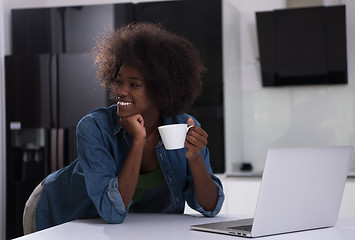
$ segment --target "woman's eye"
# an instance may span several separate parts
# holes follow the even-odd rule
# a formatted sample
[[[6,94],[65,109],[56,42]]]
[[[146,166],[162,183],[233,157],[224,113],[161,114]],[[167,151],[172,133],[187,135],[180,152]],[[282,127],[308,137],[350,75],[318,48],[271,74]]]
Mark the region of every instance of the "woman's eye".
[[[132,88],[138,88],[142,86],[142,84],[134,82],[125,83],[125,82],[118,78],[116,79],[115,79],[114,83],[115,85],[120,87],[124,85],[125,84],[129,84],[128,86]]]
[[[134,88],[140,87],[142,85],[135,83],[130,83],[130,86]]]

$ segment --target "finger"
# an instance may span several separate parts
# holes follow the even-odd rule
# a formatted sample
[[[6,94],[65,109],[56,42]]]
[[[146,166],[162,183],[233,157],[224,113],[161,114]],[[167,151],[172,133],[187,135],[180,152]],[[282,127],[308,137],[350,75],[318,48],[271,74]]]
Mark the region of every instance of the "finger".
[[[195,126],[193,119],[190,117],[189,116],[187,123],[188,126]]]
[[[202,137],[199,134],[197,137],[192,135],[193,134],[189,135],[188,135],[186,140],[187,142],[188,143],[196,147],[197,148],[202,150],[207,144],[207,139]]]
[[[138,115],[137,118],[138,123],[139,122],[142,127],[144,127],[144,120],[142,116],[143,115]]]
[[[207,142],[208,134],[201,128],[197,126],[196,126],[192,128],[191,131],[188,132],[188,136],[192,136],[199,140],[199,141],[203,141],[202,142],[207,144]]]
[[[187,151],[196,152],[200,152],[201,150],[195,146],[189,143],[186,143],[185,145],[187,149]]]

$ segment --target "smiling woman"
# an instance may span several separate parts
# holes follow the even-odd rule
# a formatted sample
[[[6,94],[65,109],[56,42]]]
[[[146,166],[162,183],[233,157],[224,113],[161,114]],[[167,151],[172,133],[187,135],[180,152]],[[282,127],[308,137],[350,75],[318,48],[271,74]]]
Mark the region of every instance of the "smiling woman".
[[[210,164],[209,150],[206,146],[208,135],[195,118],[184,112],[201,92],[201,74],[204,69],[198,53],[188,40],[165,30],[162,26],[148,23],[136,23],[119,28],[115,32],[105,35],[102,41],[93,51],[96,57],[96,62],[99,66],[98,75],[105,86],[109,88],[112,98],[118,100],[116,105],[96,109],[84,117],[77,126],[78,159],[66,167],[49,175],[34,191],[27,203],[24,213],[24,224],[25,234],[79,218],[88,218],[100,216],[110,223],[122,223],[129,212],[158,213],[184,213],[185,201],[191,207],[205,216],[214,217],[221,209],[224,199],[223,187],[220,180],[213,174]],[[184,149],[165,150],[157,130],[160,125],[167,125],[176,123],[188,124],[190,128],[187,134]]]

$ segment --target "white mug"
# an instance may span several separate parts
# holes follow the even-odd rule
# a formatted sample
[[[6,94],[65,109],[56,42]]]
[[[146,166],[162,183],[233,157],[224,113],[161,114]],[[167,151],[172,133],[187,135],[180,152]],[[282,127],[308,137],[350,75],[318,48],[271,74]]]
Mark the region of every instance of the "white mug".
[[[163,143],[166,150],[171,150],[184,148],[186,136],[188,131],[193,125],[189,126],[186,125],[188,124],[172,124],[168,125],[165,125],[158,127],[159,132]]]

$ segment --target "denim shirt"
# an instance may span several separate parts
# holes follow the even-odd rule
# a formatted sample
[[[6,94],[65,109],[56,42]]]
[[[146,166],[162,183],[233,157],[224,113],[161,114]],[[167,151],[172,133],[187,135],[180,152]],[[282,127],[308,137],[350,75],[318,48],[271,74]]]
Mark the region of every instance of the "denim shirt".
[[[132,139],[119,123],[116,104],[106,108],[98,108],[86,116],[78,123],[77,130],[78,158],[68,166],[49,175],[46,179],[36,210],[36,228],[40,230],[79,218],[88,218],[100,216],[109,223],[122,223],[129,212],[130,204],[126,209],[118,189],[119,184],[117,176],[121,170],[129,150]],[[206,146],[201,153],[207,168],[218,189],[218,201],[213,211],[206,211],[198,202],[194,193],[194,183],[188,161],[185,156],[186,148],[175,150],[166,150],[160,140],[155,148],[157,157],[160,167],[170,191],[172,200],[171,209],[167,209],[166,212],[172,213],[184,213],[185,200],[191,208],[208,217],[214,217],[220,210],[224,200],[224,195],[221,181],[213,175],[209,160],[209,152]],[[190,115],[182,114],[174,117],[163,117],[163,124],[186,123]],[[195,125],[200,124],[194,119]]]

